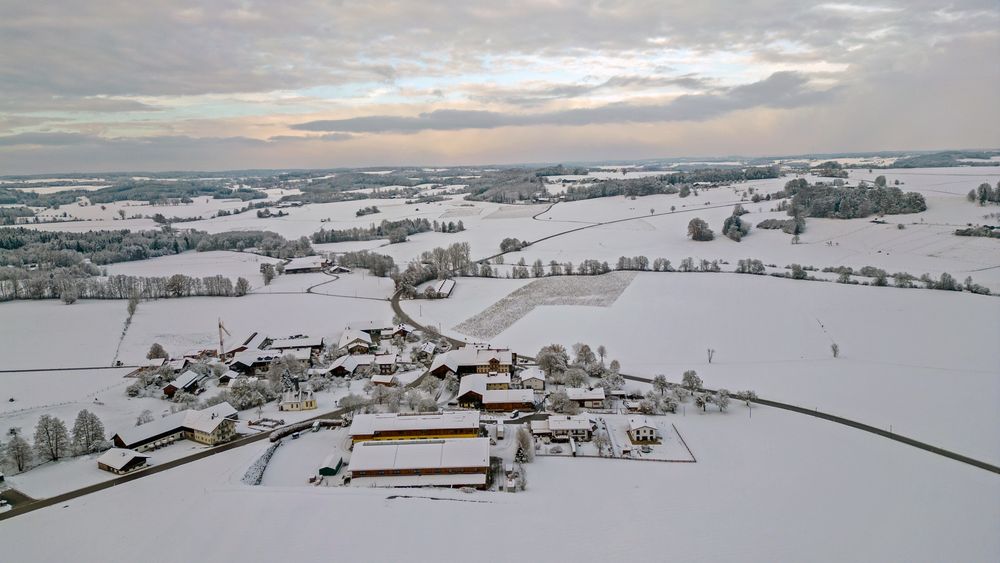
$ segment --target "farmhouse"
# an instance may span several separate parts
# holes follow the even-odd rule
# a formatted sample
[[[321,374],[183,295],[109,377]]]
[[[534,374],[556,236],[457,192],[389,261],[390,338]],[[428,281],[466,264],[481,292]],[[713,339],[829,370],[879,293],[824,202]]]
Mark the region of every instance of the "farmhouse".
[[[301,336],[275,340],[270,343],[269,349],[279,351],[283,354],[287,351],[293,350],[308,349],[311,361],[317,359],[324,349],[324,339],[321,337],[310,337]]]
[[[168,445],[184,438],[208,445],[214,445],[228,441],[235,436],[235,421],[238,413],[228,402],[224,402],[200,411],[192,410],[181,411],[139,426],[131,427],[112,436],[112,441],[116,447],[144,452]]]
[[[370,354],[359,354],[357,355],[347,355],[336,358],[327,369],[330,374],[342,377],[354,374],[359,368],[363,367],[370,366],[374,360],[374,356]]]
[[[373,345],[372,337],[368,333],[358,330],[348,329],[343,332],[337,348],[344,349],[350,354],[368,354],[372,351]]]
[[[645,416],[635,415],[628,418],[629,425],[628,432],[629,439],[635,444],[650,443],[658,442],[660,437],[656,425],[652,423],[650,419]]]
[[[486,381],[485,376],[478,374],[473,374],[461,379],[458,392],[457,399],[460,406],[466,408],[481,408],[483,397],[486,391]]]
[[[516,353],[506,348],[493,348],[486,345],[470,345],[435,356],[429,372],[441,379],[451,373],[455,373],[460,376],[473,373],[511,373],[516,362]]]
[[[111,448],[102,454],[97,460],[98,468],[116,474],[124,474],[141,468],[146,465],[149,456],[129,449],[119,448]]]
[[[493,411],[510,411],[524,409],[533,410],[535,407],[533,390],[527,389],[500,389],[496,390],[486,390],[482,400],[482,405],[484,410]]]
[[[235,355],[248,350],[259,350],[265,347],[267,342],[266,336],[262,333],[254,331],[242,343],[227,350],[224,350],[221,356],[222,360],[227,360],[232,359]]]
[[[353,417],[349,432],[354,444],[371,440],[394,440],[448,438],[473,438],[480,435],[480,413],[473,411],[408,414],[389,413],[383,414],[358,414]]]
[[[296,391],[289,391],[285,392],[279,405],[279,411],[293,411],[312,410],[317,408],[317,403],[312,390],[300,390]]]
[[[232,370],[244,375],[251,376],[263,375],[269,372],[272,363],[283,355],[279,351],[271,350],[248,350],[237,354],[229,366]]]
[[[381,338],[384,331],[392,331],[396,325],[391,322],[383,320],[360,320],[349,322],[346,328],[349,330],[364,332],[370,336],[372,341],[376,342]]]
[[[398,324],[381,330],[378,336],[382,339],[390,339],[399,336],[405,337],[414,331],[416,329],[411,325],[403,323],[404,324]]]
[[[486,488],[490,465],[488,437],[465,439],[443,439],[373,442],[365,442],[355,446],[350,462],[351,484],[358,487],[469,487]]]
[[[225,372],[219,376],[218,381],[219,386],[227,386],[241,374],[231,369]]]
[[[576,402],[582,408],[604,408],[605,396],[604,388],[598,387],[594,389],[576,388],[566,388],[566,392],[569,399]]]
[[[163,358],[154,358],[143,361],[132,371],[126,374],[124,377],[138,377],[140,374],[156,370],[158,368],[166,364],[167,360]]]
[[[545,374],[539,367],[529,367],[524,370],[518,375],[514,377],[519,381],[518,386],[524,388],[529,388],[538,391],[544,391],[545,387]]]
[[[397,354],[394,353],[390,354],[380,354],[374,356],[374,363],[378,373],[385,375],[391,374],[395,372],[398,358]]]
[[[545,420],[534,420],[530,422],[531,430],[534,435],[541,436],[547,436],[556,441],[574,439],[578,441],[588,441],[592,439],[593,424],[587,415],[551,415]]]
[[[319,256],[306,256],[292,259],[284,265],[284,272],[287,274],[304,273],[321,272],[323,268],[329,265],[329,261],[323,257]]]
[[[389,386],[393,386],[399,384],[397,379],[394,375],[388,374],[385,375],[381,374],[376,374],[371,377],[371,381],[373,385]]]
[[[162,390],[164,396],[172,398],[176,392],[180,391],[195,394],[200,392],[200,384],[208,378],[206,375],[201,375],[193,371],[189,370],[180,375],[173,381],[167,384]]]

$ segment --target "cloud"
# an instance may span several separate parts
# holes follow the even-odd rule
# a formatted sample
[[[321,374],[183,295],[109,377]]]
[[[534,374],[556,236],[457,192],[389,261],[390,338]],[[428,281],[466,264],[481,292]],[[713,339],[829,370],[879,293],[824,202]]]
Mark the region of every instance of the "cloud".
[[[481,110],[440,109],[420,114],[414,117],[376,115],[334,120],[319,120],[292,125],[293,129],[308,131],[327,131],[361,133],[410,132],[429,130],[487,129],[514,126],[551,125],[567,126],[610,123],[644,123],[678,121],[700,121],[737,110],[757,107],[792,108],[827,100],[834,94],[829,90],[813,90],[808,87],[808,76],[792,72],[778,72],[759,82],[735,87],[709,94],[686,95],[658,104],[615,103],[596,107],[532,113],[505,113]]]

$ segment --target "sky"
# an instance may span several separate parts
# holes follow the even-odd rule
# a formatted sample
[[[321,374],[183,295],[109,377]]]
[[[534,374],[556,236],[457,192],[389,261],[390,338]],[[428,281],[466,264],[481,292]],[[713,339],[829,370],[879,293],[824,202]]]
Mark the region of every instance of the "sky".
[[[1000,4],[996,0],[833,2],[742,0],[728,2],[567,0],[228,1],[0,0],[0,174],[142,170],[197,170],[414,165],[456,165],[646,159],[651,158],[1000,147]]]

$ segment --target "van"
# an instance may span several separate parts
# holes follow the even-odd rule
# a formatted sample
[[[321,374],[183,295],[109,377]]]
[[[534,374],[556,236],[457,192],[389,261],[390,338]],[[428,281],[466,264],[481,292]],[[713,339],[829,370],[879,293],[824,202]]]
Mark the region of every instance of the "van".
[[[318,432],[320,429],[320,422],[318,421],[314,421],[311,428],[312,432]]]

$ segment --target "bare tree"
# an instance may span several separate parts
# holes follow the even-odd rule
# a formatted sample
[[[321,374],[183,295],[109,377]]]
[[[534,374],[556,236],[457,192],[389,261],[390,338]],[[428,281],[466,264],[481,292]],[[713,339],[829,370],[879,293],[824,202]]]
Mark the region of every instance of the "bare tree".
[[[670,385],[665,376],[661,374],[654,377],[652,381],[652,385],[655,390],[662,396],[670,386]]]
[[[836,343],[832,343],[831,346],[831,351],[834,358],[838,358],[840,349],[838,344]]]
[[[70,440],[66,425],[59,419],[50,415],[42,415],[36,426],[34,444],[37,453],[46,460],[56,461],[69,453]]]
[[[4,451],[6,460],[20,472],[24,471],[26,467],[30,464],[33,454],[30,444],[19,435],[15,434],[5,446]]]
[[[79,412],[74,424],[72,434],[74,450],[78,454],[92,453],[101,450],[105,442],[105,430],[103,424],[97,416],[86,409],[84,409]]]
[[[607,354],[607,350],[605,346],[600,344],[597,348],[597,353],[600,359],[601,365],[605,364],[604,363],[605,358]]]
[[[610,448],[610,439],[606,432],[602,430],[600,430],[594,433],[592,441],[597,448],[600,455],[604,456],[604,450]]]
[[[136,426],[140,426],[147,423],[151,422],[154,420],[152,412],[148,409],[142,411],[136,420]]]
[[[711,364],[714,357],[715,351],[712,347],[707,349],[707,353],[708,363],[710,363]]]
[[[169,355],[163,347],[163,346],[158,343],[153,343],[150,348],[147,354],[147,359],[156,359],[160,358],[165,359],[169,359]]]
[[[534,445],[531,433],[526,426],[522,424],[517,431],[516,438],[518,450],[518,456],[523,464],[534,460]]]

